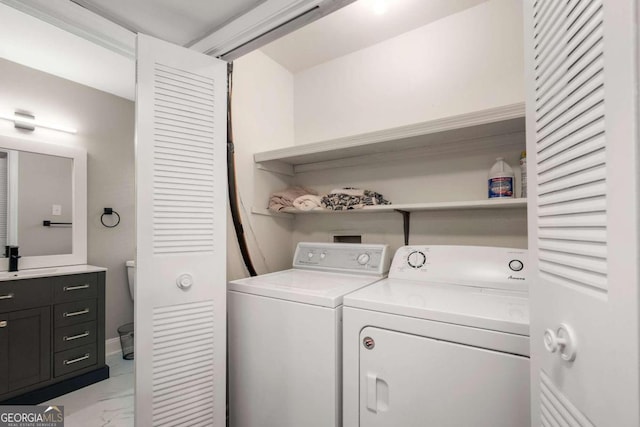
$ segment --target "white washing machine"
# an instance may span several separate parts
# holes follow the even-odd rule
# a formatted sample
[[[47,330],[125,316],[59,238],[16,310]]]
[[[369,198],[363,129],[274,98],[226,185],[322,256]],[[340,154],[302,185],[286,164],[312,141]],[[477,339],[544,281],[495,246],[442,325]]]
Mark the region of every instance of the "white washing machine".
[[[379,280],[385,276],[389,266],[389,254],[387,245],[353,244],[299,243],[295,252],[292,269],[229,282],[228,286],[229,418],[231,427],[332,427],[341,425],[342,302],[345,295]]]
[[[517,249],[462,246],[405,246],[396,251],[388,278],[344,297],[344,427],[351,427],[525,427],[530,425],[529,392],[529,320],[527,266],[527,251]]]

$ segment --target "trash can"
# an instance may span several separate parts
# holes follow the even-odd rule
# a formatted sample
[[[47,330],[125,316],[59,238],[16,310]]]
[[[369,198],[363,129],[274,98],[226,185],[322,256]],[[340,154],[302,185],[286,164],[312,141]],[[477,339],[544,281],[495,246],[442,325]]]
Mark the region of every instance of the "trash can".
[[[120,326],[117,331],[118,331],[120,340],[123,357],[123,359],[128,360],[134,360],[134,323],[127,323],[127,324]]]

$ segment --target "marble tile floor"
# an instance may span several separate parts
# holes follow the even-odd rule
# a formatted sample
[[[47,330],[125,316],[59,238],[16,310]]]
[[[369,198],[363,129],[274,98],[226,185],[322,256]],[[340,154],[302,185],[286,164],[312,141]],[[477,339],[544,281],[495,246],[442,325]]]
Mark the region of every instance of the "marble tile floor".
[[[134,379],[133,375],[134,361],[123,360],[120,353],[111,355],[107,356],[106,361],[110,368],[110,378],[100,382],[56,398],[41,404],[58,405],[64,405],[65,427],[134,427]]]

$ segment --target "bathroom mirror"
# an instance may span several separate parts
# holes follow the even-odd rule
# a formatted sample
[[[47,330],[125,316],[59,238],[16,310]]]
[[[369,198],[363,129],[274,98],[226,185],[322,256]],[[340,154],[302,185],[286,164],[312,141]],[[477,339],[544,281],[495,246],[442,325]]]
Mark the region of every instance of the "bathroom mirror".
[[[19,262],[19,269],[60,266],[86,263],[86,151],[77,148],[61,146],[19,138],[0,136],[0,270],[7,270],[8,262],[3,251],[6,245],[14,245],[19,247],[19,252],[22,257]]]

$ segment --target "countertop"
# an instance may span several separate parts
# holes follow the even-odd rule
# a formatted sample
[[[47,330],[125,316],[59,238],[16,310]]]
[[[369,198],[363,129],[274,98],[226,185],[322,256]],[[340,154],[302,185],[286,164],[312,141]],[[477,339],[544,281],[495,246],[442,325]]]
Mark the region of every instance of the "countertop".
[[[6,271],[0,272],[0,282],[5,281],[25,279],[69,275],[107,271],[107,268],[95,266],[85,264],[85,265],[64,266],[43,268],[29,269],[20,270],[15,272],[8,272]]]

